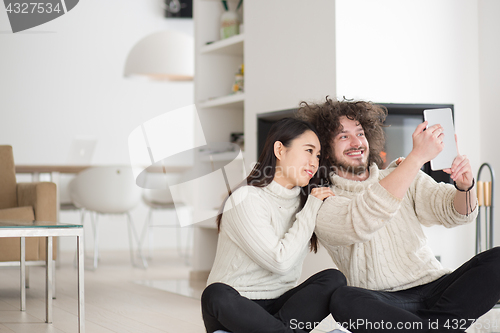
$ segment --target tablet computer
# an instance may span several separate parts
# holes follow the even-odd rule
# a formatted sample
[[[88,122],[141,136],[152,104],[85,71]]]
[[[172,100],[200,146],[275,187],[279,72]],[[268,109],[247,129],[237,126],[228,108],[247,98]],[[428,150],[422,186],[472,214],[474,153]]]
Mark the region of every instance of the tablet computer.
[[[430,161],[431,168],[433,171],[446,169],[451,167],[454,160],[458,154],[455,139],[455,132],[453,123],[452,112],[450,108],[445,108],[443,109],[432,109],[423,111],[424,120],[428,121],[427,127],[429,127],[439,123],[443,127],[444,139],[443,141],[444,145],[444,149],[434,159]]]

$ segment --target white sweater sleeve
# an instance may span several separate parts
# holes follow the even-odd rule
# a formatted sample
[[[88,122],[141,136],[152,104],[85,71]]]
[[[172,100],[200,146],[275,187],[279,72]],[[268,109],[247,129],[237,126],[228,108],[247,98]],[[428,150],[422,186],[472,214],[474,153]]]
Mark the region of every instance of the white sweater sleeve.
[[[449,228],[464,224],[475,220],[477,213],[477,202],[472,202],[473,212],[467,216],[457,212],[454,205],[454,201],[456,190],[452,184],[437,183],[428,175],[420,171],[410,189],[409,195],[413,197],[415,208],[415,212],[421,224],[427,226],[438,225],[442,225]]]
[[[316,214],[323,201],[312,196],[308,197],[306,204],[300,212],[295,215],[296,219],[284,236],[277,235],[271,223],[272,216],[271,212],[272,208],[265,201],[252,187],[247,187],[248,191],[234,191],[234,202],[240,202],[234,207],[224,212],[221,223],[221,227],[236,244],[255,262],[260,266],[276,274],[286,274],[297,262],[308,245],[314,229]]]
[[[360,192],[352,198],[341,196],[336,196],[326,199],[318,213],[316,229],[316,233],[319,239],[325,244],[332,246],[342,246],[365,242],[369,241],[377,230],[382,228],[397,212],[400,206],[401,200],[393,196],[377,182],[367,187],[364,191]]]

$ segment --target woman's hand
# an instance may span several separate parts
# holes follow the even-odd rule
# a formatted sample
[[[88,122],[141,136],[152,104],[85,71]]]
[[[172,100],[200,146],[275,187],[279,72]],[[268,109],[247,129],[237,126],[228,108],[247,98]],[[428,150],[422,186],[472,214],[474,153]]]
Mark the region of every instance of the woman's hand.
[[[328,187],[316,187],[318,188],[313,188],[311,192],[311,195],[323,201],[325,199],[331,196],[334,196],[334,194],[330,188]]]

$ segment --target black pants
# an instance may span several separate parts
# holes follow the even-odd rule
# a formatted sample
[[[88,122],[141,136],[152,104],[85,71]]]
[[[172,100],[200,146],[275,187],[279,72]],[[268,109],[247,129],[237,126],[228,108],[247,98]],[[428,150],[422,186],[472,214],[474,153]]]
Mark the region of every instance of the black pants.
[[[207,332],[211,333],[217,330],[223,330],[236,333],[254,333],[309,332],[326,317],[330,314],[329,307],[333,292],[341,286],[346,286],[346,279],[340,271],[332,269],[328,269],[314,275],[298,286],[288,291],[278,298],[269,300],[251,300],[240,295],[234,288],[222,283],[215,283],[210,285],[204,290],[201,300],[203,318]]]
[[[500,248],[496,247],[477,255],[453,272],[430,283],[405,290],[393,292],[374,291],[353,287],[341,287],[333,294],[331,307],[336,320],[351,332],[464,332],[474,321],[493,307],[500,300]]]

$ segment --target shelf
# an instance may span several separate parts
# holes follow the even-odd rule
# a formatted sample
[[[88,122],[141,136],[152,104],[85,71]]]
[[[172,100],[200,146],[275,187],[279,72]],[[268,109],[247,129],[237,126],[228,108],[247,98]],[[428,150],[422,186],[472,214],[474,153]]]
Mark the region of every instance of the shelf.
[[[202,162],[211,162],[211,161],[215,162],[228,161],[239,160],[243,160],[243,151],[242,151],[237,155],[235,157],[235,152],[231,152],[215,153],[204,155],[201,159]],[[210,156],[212,156],[212,159],[210,159]]]
[[[244,34],[239,34],[222,40],[216,41],[210,44],[201,47],[200,54],[221,54],[232,55],[243,56],[244,44]]]
[[[198,106],[202,108],[223,107],[228,107],[239,108],[243,109],[243,106],[245,95],[244,93],[237,93],[239,94],[234,94],[226,96],[220,97],[206,101],[205,101],[198,103]]]

